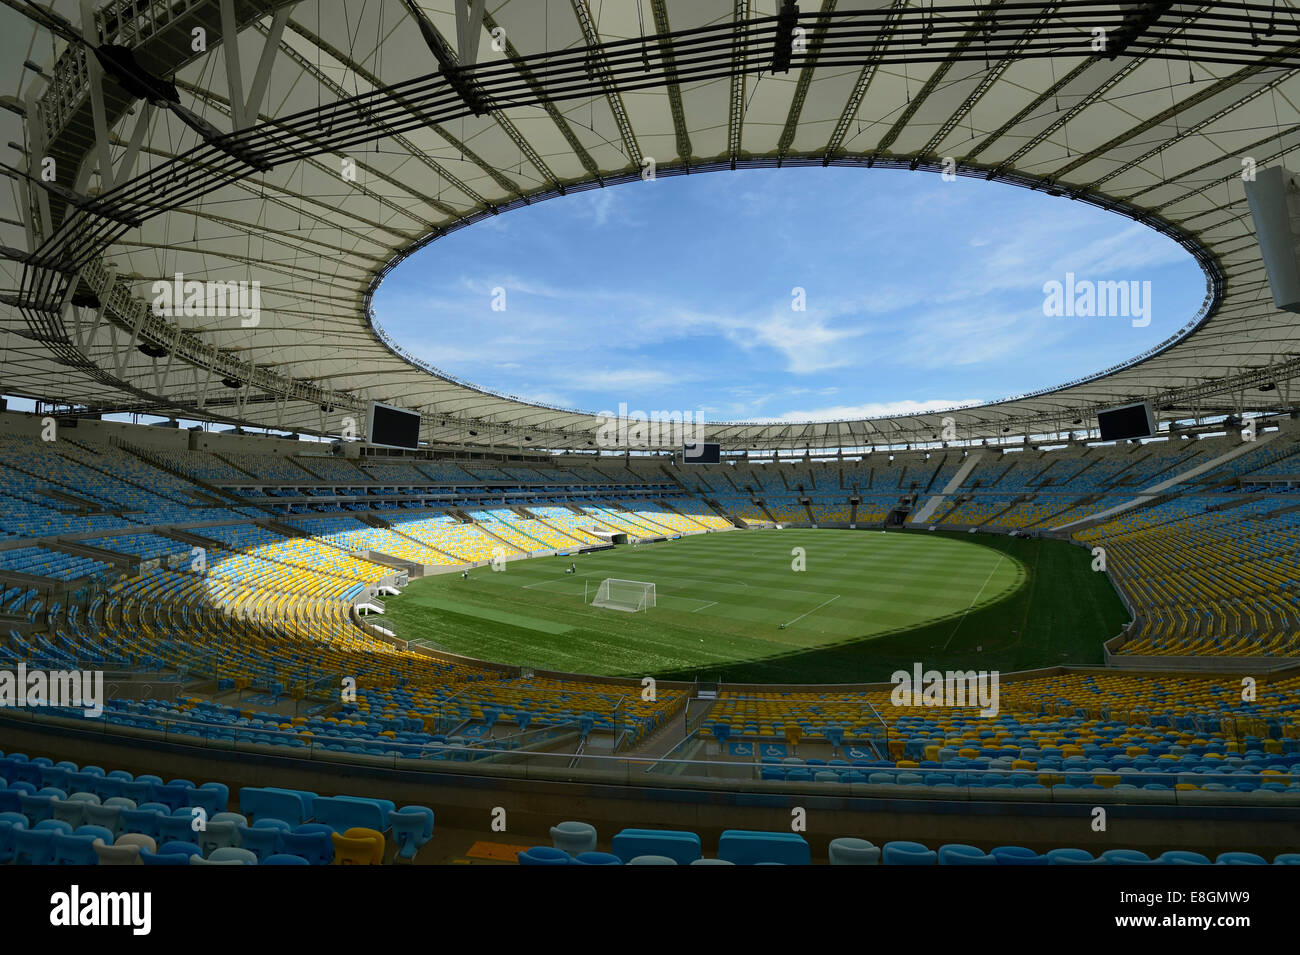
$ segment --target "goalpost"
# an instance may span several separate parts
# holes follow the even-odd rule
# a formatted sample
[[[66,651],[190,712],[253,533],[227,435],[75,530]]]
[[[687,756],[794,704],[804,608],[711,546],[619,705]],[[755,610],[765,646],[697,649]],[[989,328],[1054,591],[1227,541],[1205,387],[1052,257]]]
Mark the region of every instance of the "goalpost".
[[[592,606],[629,612],[643,612],[656,605],[656,587],[655,583],[611,578],[602,581],[592,602]]]

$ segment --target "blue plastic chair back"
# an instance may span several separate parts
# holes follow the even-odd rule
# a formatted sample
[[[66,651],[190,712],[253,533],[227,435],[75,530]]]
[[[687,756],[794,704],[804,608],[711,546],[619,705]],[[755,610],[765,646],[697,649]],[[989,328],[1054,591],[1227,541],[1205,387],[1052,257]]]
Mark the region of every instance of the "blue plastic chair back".
[[[54,833],[52,841],[52,863],[58,865],[98,865],[98,857],[93,848],[97,836],[93,834],[72,833],[74,834]]]
[[[567,852],[548,846],[537,846],[516,854],[519,864],[525,866],[565,866],[570,864],[570,857]]]
[[[14,863],[20,865],[48,865],[52,863],[53,855],[53,838],[56,832],[48,829],[12,829],[11,836],[13,847]]]
[[[281,832],[278,828],[255,826],[250,827],[242,826],[237,826],[240,847],[250,850],[257,856],[260,862],[266,858],[279,852]]]
[[[324,832],[301,832],[281,833],[280,838],[280,854],[288,854],[301,857],[312,865],[328,865],[333,861],[334,849],[330,835]]]
[[[579,865],[623,865],[622,860],[617,856],[609,853],[594,851],[580,853],[572,858],[572,864]]]

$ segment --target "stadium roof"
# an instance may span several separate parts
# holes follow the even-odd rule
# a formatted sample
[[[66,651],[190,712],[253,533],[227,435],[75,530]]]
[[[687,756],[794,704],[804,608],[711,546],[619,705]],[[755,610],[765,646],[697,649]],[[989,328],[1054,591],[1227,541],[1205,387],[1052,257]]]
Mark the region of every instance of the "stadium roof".
[[[1243,169],[1281,164],[1300,138],[1300,14],[1291,3],[1054,3],[801,0],[795,14],[778,15],[779,0],[495,0],[488,3],[446,0],[369,0],[356,4],[259,0],[116,0],[98,5],[0,0],[6,75],[0,82],[7,190],[0,202],[4,390],[101,413],[136,411],[331,434],[375,399],[422,411],[429,442],[589,450],[597,423],[590,415],[494,394],[407,358],[369,312],[372,290],[406,254],[456,229],[535,201],[587,188],[637,188],[650,159],[658,176],[757,166],[837,164],[954,170],[1100,205],[1173,236],[1199,260],[1206,277],[1206,303],[1168,343],[1120,366],[1051,391],[953,412],[961,440],[1050,432],[1091,425],[1096,409],[1148,397],[1175,416],[1287,407],[1300,358],[1295,321],[1272,304],[1243,191]],[[942,412],[850,421],[709,426],[709,436],[733,448],[849,447],[931,441]],[[259,315],[156,315],[154,284],[180,274],[188,281],[260,283]],[[572,283],[582,285],[581,250],[575,250]]]

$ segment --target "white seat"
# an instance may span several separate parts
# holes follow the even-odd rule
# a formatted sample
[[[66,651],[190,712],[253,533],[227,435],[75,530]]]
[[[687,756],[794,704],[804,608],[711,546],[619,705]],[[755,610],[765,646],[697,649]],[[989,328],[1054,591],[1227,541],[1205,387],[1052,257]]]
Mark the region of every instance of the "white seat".
[[[138,833],[125,833],[117,838],[115,842],[115,846],[126,846],[133,845],[140,849],[146,849],[150,852],[156,853],[157,849],[157,844],[153,837],[146,834]]]
[[[142,865],[139,855],[141,847],[137,844],[129,844],[108,846],[101,839],[96,839],[93,844],[93,848],[98,858],[98,865],[105,866]]]

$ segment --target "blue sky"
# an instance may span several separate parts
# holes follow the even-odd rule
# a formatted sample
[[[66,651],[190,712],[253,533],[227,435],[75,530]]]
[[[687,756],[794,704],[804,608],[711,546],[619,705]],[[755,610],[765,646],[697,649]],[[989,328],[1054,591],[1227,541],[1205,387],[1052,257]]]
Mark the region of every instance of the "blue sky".
[[[949,407],[1034,390],[1106,368],[1164,340],[1194,315],[1204,296],[1204,279],[1192,259],[1172,241],[1126,219],[1080,203],[997,183],[893,170],[797,168],[667,177],[558,198],[496,217],[436,241],[407,260],[384,281],[375,298],[377,317],[392,338],[433,365],[491,390],[585,411],[628,409],[698,411],[713,420],[818,420]],[[1126,317],[1044,317],[1044,282],[1064,280],[1068,271],[1078,280],[1151,281],[1151,322],[1139,329]],[[792,309],[794,287],[806,292],[806,311]],[[492,310],[494,288],[505,289],[505,310]]]

